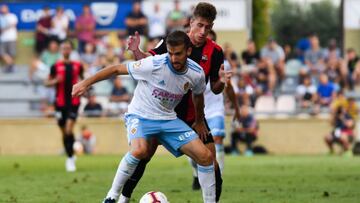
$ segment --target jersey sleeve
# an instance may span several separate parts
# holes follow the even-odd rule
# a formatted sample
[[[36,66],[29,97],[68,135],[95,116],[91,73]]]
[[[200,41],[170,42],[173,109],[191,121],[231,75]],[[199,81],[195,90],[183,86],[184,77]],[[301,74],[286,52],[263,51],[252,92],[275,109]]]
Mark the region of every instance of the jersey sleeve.
[[[165,41],[167,40],[165,39],[161,39],[161,40],[155,47],[155,48],[150,50],[149,53],[153,55],[158,55],[162,54],[167,53],[167,49]]]
[[[193,93],[197,95],[200,94],[202,94],[205,90],[206,88],[205,75],[203,71],[201,73],[201,78],[200,76],[194,85],[194,87],[192,89]]]
[[[150,79],[152,74],[151,74],[154,68],[153,63],[153,56],[149,56],[149,57],[136,61],[127,63],[127,68],[130,76],[135,80],[148,80]]]
[[[219,70],[224,61],[224,55],[222,50],[220,49],[214,49],[214,51],[212,55],[211,68],[210,77],[210,81],[217,81],[219,78]]]

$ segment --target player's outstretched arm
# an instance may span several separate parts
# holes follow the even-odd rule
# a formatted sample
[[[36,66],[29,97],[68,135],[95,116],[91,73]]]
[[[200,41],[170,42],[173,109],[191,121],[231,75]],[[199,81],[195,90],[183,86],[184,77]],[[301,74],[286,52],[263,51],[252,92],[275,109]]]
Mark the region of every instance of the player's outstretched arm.
[[[231,78],[233,74],[231,70],[224,70],[224,64],[222,64],[220,68],[218,73],[219,75],[219,79],[216,81],[210,81],[211,89],[214,94],[220,94],[224,89],[225,85]]]
[[[119,64],[115,65],[111,65],[104,68],[98,72],[94,75],[74,85],[72,91],[72,96],[80,96],[84,94],[92,84],[96,83],[96,82],[104,80],[114,75],[124,75],[128,74],[128,71],[126,65],[122,64]]]
[[[204,121],[205,120],[204,107],[204,97],[202,93],[200,94],[193,94],[193,99],[195,110],[195,122],[192,127],[197,133],[199,136],[201,140],[206,140],[209,132],[208,131]]]
[[[152,55],[150,53],[146,53],[142,51],[139,47],[140,43],[140,37],[138,32],[136,31],[134,36],[130,35],[128,40],[127,42],[128,46],[128,50],[131,50],[133,52],[135,59],[135,60],[139,60],[147,57]]]

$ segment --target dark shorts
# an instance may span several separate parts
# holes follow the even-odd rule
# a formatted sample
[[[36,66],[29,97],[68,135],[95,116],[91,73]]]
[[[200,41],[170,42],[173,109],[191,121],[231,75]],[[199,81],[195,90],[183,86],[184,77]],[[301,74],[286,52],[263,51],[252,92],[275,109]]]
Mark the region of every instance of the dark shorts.
[[[74,106],[70,107],[56,107],[56,109],[55,116],[58,122],[58,124],[60,127],[64,127],[66,123],[66,119],[67,121],[68,119],[76,121],[78,114],[78,112],[79,106]]]
[[[213,137],[211,133],[211,131],[206,120],[206,118],[204,121],[209,132],[209,135],[208,133],[206,141],[201,140],[205,145],[210,143],[214,143],[214,141]],[[194,122],[185,122],[188,126],[192,127],[193,123]]]

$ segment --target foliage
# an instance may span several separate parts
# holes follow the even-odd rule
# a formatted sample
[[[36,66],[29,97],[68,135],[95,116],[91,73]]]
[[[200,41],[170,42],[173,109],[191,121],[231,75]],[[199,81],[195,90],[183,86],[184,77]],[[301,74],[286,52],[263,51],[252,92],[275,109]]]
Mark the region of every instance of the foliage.
[[[268,0],[253,0],[252,3],[253,4],[252,9],[253,20],[252,33],[253,40],[254,40],[258,48],[261,48],[266,42],[271,32],[269,11],[270,5],[270,4]]]

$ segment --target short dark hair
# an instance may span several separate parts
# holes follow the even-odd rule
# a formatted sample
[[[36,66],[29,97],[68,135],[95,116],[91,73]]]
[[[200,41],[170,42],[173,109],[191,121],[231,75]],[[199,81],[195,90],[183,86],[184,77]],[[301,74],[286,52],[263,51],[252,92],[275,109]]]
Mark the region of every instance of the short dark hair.
[[[186,49],[190,47],[191,46],[191,42],[190,39],[186,33],[182,31],[178,30],[176,31],[174,31],[167,36],[166,40],[166,44],[171,46],[175,46],[184,45]]]
[[[213,37],[213,39],[212,40],[216,42],[217,38],[217,34],[216,33],[212,28],[209,33],[209,35],[212,35]]]
[[[196,5],[196,6],[193,13],[193,18],[200,17],[204,18],[210,22],[213,22],[215,20],[217,13],[216,9],[212,4],[204,2],[201,2]]]

